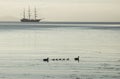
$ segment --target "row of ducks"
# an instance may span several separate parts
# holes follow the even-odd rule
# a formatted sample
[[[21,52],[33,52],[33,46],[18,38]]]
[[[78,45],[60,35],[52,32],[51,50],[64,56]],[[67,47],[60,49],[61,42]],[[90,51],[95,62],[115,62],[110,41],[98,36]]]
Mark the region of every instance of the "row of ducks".
[[[50,60],[53,61],[69,61],[71,59],[67,58],[61,58],[51,59],[48,57],[42,60],[45,62],[49,62]],[[77,57],[75,57],[74,60],[79,62],[79,56]]]

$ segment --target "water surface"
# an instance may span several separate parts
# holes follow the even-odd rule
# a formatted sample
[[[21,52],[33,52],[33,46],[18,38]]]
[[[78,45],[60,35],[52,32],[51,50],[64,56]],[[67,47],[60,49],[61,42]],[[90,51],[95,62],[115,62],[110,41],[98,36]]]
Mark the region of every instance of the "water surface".
[[[3,22],[5,23],[0,23],[0,79],[78,79],[76,78],[83,79],[119,79],[120,77],[120,28],[120,24],[91,24],[69,23],[14,23],[7,23]],[[50,60],[50,62],[49,63],[41,61],[43,60],[43,59],[48,57],[51,59],[55,58],[70,58],[70,61],[54,61]],[[74,58],[78,56],[80,56],[80,62],[74,61]]]

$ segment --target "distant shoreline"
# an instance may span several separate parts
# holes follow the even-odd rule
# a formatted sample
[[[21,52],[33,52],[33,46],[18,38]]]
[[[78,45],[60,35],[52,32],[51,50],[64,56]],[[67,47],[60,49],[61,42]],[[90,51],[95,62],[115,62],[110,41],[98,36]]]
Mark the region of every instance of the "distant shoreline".
[[[60,24],[120,24],[120,22],[45,22],[43,23],[47,23]]]
[[[40,22],[38,23],[47,24],[120,24],[120,22],[59,22],[47,21],[42,21],[44,22]],[[23,22],[15,21],[0,21],[0,23],[27,23],[27,22]],[[28,22],[29,23],[35,23],[33,22]]]

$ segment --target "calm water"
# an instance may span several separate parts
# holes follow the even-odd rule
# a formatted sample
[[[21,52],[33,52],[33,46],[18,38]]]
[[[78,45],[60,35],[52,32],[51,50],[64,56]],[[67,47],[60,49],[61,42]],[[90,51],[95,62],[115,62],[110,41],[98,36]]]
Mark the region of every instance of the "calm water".
[[[120,79],[120,24],[94,24],[64,23],[29,23],[31,24],[23,23],[0,23],[0,79]],[[52,61],[53,58],[68,58],[71,60],[67,61]],[[50,63],[44,62],[43,63],[43,59],[49,57],[50,59]],[[78,56],[80,56],[80,62],[74,61],[74,58]]]

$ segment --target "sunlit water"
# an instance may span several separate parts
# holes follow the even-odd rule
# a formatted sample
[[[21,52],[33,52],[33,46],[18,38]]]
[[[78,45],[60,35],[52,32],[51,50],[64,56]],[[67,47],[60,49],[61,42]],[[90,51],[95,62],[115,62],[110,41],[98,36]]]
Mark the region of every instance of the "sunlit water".
[[[120,25],[118,24],[68,24],[70,23],[65,24],[61,24],[57,23],[58,24],[46,23],[48,24],[40,23],[29,23],[31,24],[25,23],[0,23],[0,79],[120,79]],[[67,61],[52,61],[53,58],[68,58],[71,60]],[[47,62],[43,62],[43,59],[49,57],[51,61]],[[74,61],[74,58],[80,56],[80,62]]]

